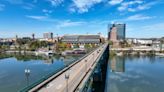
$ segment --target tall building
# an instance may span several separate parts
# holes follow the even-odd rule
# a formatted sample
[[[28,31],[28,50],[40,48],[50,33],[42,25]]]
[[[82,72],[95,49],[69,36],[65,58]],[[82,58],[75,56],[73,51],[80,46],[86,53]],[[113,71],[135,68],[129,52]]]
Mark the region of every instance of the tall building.
[[[44,33],[43,36],[44,39],[53,39],[53,33],[51,32],[47,32],[49,33]]]
[[[113,42],[117,42],[117,28],[116,27],[112,27],[110,33],[110,40]]]
[[[126,24],[111,24],[109,25],[108,26],[108,33],[109,31],[108,36],[108,40],[110,37],[110,33],[113,27],[116,27],[117,31],[117,40],[125,40],[126,34]]]

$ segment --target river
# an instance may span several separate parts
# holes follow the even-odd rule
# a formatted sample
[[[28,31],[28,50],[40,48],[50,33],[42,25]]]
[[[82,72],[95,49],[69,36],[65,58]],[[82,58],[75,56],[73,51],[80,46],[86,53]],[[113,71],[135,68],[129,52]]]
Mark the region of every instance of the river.
[[[63,68],[67,65],[73,62],[83,56],[81,55],[77,56],[68,56],[64,57],[58,56],[51,57],[43,56],[45,57],[30,55],[23,55],[17,54],[19,55],[0,55],[1,59],[0,60],[0,92],[16,92],[31,84],[37,81],[47,75],[55,71],[61,70]],[[30,70],[30,73],[25,73],[25,69]]]
[[[164,92],[164,58],[159,57],[155,56],[117,56],[109,59],[107,73],[106,88],[106,92]]]

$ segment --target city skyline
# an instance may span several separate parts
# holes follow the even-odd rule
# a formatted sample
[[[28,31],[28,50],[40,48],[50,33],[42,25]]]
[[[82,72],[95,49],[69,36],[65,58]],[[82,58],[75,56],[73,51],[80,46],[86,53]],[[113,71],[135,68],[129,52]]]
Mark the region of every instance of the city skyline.
[[[17,35],[20,37],[26,36],[30,36],[34,33],[36,37],[42,37],[43,33],[47,32],[51,32],[60,36],[66,34],[96,34],[100,32],[106,37],[107,37],[108,28],[108,24],[115,22],[124,23],[127,25],[126,30],[126,37],[145,38],[150,38],[155,37],[159,38],[164,36],[164,25],[163,18],[164,13],[159,10],[163,8],[164,2],[161,0],[105,0],[33,0],[29,1],[25,0],[2,0],[0,3],[0,26],[1,24],[0,31],[0,38],[13,37]]]

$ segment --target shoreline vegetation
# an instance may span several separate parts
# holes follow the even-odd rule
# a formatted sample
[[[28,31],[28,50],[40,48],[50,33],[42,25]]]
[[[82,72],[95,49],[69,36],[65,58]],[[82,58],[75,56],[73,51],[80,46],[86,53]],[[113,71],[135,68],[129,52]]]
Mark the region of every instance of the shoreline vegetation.
[[[110,54],[109,55],[110,57],[119,56],[157,56],[164,57],[164,52],[160,52],[150,51],[120,51],[118,52],[114,50],[110,50]]]
[[[155,55],[155,52],[151,51],[146,52],[142,52],[138,51],[139,52],[133,52],[123,51],[119,52],[112,50],[110,50],[110,52],[111,56],[120,55]]]
[[[152,50],[154,49],[147,51],[142,49],[140,50],[135,50],[131,49],[127,50],[129,49],[125,50],[127,48],[131,48],[134,46],[130,44],[127,43],[129,42],[123,41],[125,42],[120,42],[118,46],[117,47],[114,47],[114,45],[114,43],[113,42],[109,40],[108,42],[110,46],[109,52],[110,52],[109,56],[111,57],[116,56],[122,56],[127,55],[131,56],[129,55],[134,56],[146,55],[149,56],[157,56],[164,57],[164,50],[160,49],[159,51]],[[112,47],[117,48],[121,49],[119,50],[114,50],[116,49],[111,50],[111,49],[114,48]]]
[[[64,42],[60,41],[51,42],[47,41],[43,41],[28,39],[18,39],[11,44],[0,44],[0,53],[11,52],[11,53],[13,52],[26,53],[24,52],[29,53],[33,53],[40,50],[46,51],[50,51],[50,50],[58,54],[61,54],[63,51],[68,50],[72,50],[78,48],[80,48],[80,44],[68,44]],[[84,49],[89,50],[93,48],[95,48],[99,45],[93,44],[84,44],[83,47]]]

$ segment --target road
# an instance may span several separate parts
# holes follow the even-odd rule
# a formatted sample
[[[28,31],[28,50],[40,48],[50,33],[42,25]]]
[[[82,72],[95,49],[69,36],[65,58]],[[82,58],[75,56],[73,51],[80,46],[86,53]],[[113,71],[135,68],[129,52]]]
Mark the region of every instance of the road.
[[[73,92],[74,90],[86,74],[90,69],[98,57],[101,56],[101,52],[102,53],[104,48],[102,48],[106,45],[104,45],[98,48],[93,52],[80,61],[69,69],[53,80],[44,87],[39,90],[39,92]],[[32,92],[33,92],[33,90],[29,91]]]

